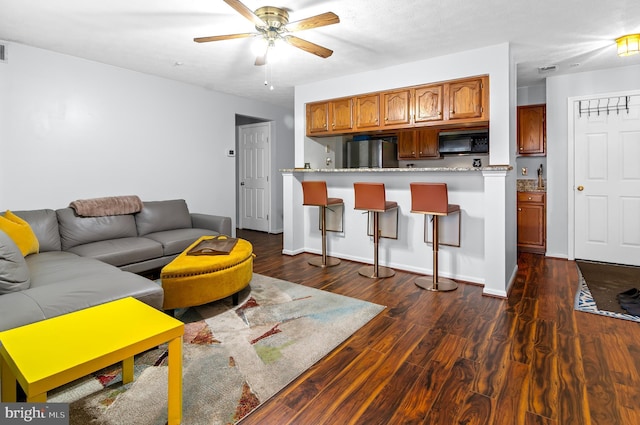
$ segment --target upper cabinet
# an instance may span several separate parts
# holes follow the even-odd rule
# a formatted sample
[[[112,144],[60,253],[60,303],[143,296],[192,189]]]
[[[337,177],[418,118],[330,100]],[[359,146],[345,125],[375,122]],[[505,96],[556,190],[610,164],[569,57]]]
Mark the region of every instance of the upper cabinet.
[[[417,124],[426,123],[443,120],[443,90],[444,86],[441,83],[436,85],[433,85],[418,87],[414,89],[414,123]]]
[[[353,117],[353,98],[346,98],[344,99],[340,99],[329,102],[329,118],[331,125],[330,130],[336,132],[347,132],[353,130],[354,126]]]
[[[314,135],[318,133],[326,133],[329,131],[328,102],[310,103],[306,105],[306,130],[308,135]]]
[[[359,96],[355,98],[355,106],[356,128],[358,130],[365,130],[378,129],[380,125],[380,106],[379,99],[380,97],[377,93],[375,94]]]
[[[412,115],[411,94],[412,90],[408,89],[386,92],[382,92],[382,113],[383,119],[381,127],[385,128],[402,128],[411,124]]]
[[[424,129],[399,131],[397,135],[398,155],[398,160],[425,159],[439,158],[438,143],[438,130],[434,128],[426,128]]]
[[[353,98],[345,98],[307,104],[306,109],[306,127],[307,135],[315,136],[320,135],[339,134],[351,132],[354,128],[354,121],[353,116],[354,112],[353,103]]]
[[[307,136],[317,136],[401,129],[429,126],[456,126],[489,121],[489,76],[481,76],[463,79],[359,95],[350,98],[336,99],[306,104],[307,126]]]
[[[525,156],[544,156],[546,153],[546,106],[543,104],[539,105],[518,106],[517,128],[518,138],[518,154]]]
[[[475,78],[462,81],[454,82],[448,84],[448,101],[449,111],[448,120],[464,120],[483,119],[485,115],[485,106],[484,95],[485,97],[484,82],[485,78]]]

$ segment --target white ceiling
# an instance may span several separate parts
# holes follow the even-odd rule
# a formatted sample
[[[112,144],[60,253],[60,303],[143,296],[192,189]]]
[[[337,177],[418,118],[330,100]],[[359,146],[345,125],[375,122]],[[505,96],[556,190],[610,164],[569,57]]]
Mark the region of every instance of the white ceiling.
[[[266,67],[255,67],[250,38],[198,44],[192,41],[195,37],[255,31],[254,25],[221,0],[0,0],[0,40],[25,44],[146,73],[186,82],[218,91],[261,100],[290,108],[293,104],[293,86],[505,42],[509,42],[518,68],[518,86],[539,85],[545,76],[538,73],[537,67],[555,64],[559,69],[552,75],[598,69],[640,64],[640,55],[624,58],[617,58],[614,39],[624,34],[640,32],[640,0],[339,0],[244,0],[244,4],[252,10],[265,5],[283,7],[289,11],[291,22],[329,11],[336,13],[342,21],[338,24],[295,33],[299,37],[333,50],[334,54],[326,60],[286,45],[286,56],[270,67],[272,90],[264,86]]]

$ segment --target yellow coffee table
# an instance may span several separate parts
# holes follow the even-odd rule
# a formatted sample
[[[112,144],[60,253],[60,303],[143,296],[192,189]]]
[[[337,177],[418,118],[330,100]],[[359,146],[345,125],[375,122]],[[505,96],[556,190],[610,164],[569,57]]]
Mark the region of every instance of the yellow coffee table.
[[[27,394],[27,402],[46,402],[47,391],[121,361],[123,383],[132,382],[134,372],[134,355],[168,342],[168,424],[180,424],[182,414],[182,337],[184,330],[183,323],[133,298],[129,297],[9,330],[0,332],[1,392],[1,402],[16,402],[16,380]]]

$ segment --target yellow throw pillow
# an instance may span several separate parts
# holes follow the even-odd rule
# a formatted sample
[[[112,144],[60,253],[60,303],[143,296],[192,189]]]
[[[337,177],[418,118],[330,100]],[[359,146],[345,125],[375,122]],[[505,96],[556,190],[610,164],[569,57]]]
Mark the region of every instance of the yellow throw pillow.
[[[15,243],[19,248],[23,256],[39,252],[39,243],[37,238],[30,225],[26,221],[7,210],[4,215],[4,217],[0,216],[0,230],[4,231]]]

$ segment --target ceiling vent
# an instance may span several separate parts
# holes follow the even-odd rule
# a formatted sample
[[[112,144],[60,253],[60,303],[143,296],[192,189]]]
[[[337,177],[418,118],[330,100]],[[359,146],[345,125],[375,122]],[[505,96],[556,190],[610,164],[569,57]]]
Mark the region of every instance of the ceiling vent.
[[[7,62],[6,51],[6,45],[1,43],[0,44],[0,62]]]
[[[557,65],[548,65],[546,66],[542,66],[538,68],[538,72],[541,74],[549,73],[557,71],[558,67]]]

